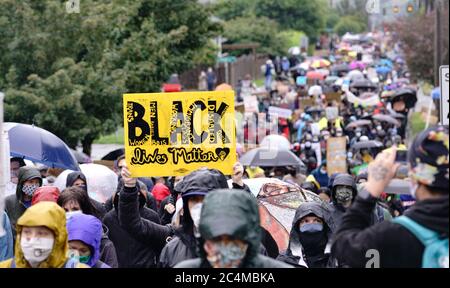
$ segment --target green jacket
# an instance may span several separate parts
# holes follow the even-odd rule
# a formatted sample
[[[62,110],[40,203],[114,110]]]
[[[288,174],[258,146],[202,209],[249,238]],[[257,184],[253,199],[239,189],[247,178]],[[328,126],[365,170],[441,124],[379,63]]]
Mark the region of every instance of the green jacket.
[[[15,195],[11,195],[5,198],[5,211],[8,215],[10,219],[13,235],[14,241],[16,238],[16,227],[17,221],[27,209],[23,203],[23,194],[22,189],[25,181],[33,179],[38,178],[40,182],[40,187],[42,184],[42,180],[40,172],[36,169],[31,167],[20,167],[18,175],[18,182]]]
[[[243,261],[242,268],[291,268],[291,266],[259,254],[261,242],[261,233],[259,211],[257,202],[255,197],[246,192],[239,190],[217,190],[207,195],[203,203],[199,228],[203,241],[215,238],[222,235],[228,235],[241,240],[248,244],[247,254]],[[200,258],[185,261],[178,264],[175,268],[210,268],[204,250],[200,248]]]

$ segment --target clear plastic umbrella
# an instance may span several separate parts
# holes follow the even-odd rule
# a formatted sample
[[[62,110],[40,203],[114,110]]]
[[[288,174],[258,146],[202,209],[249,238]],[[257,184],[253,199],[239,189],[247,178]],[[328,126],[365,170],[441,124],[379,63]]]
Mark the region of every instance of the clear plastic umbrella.
[[[105,166],[97,164],[83,164],[79,166],[81,170],[85,175],[87,179],[87,186],[88,192],[90,197],[104,204],[116,191],[118,183],[118,177],[112,170]]]
[[[89,163],[80,165],[81,172],[86,176],[88,193],[91,198],[104,204],[115,192],[117,188],[118,182],[118,177],[112,170],[107,167],[102,165]],[[67,175],[74,171],[69,170],[65,170],[59,175],[55,181],[54,186],[55,186],[62,191],[66,188]]]
[[[290,150],[291,148],[291,144],[287,138],[283,136],[279,135],[269,135],[264,138],[261,143],[260,146],[261,147],[283,150]]]

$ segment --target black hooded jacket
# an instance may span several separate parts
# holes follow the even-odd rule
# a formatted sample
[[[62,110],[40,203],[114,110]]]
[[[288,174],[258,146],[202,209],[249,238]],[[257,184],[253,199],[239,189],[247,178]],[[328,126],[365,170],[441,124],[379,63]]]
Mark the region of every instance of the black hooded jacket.
[[[185,261],[176,265],[175,268],[211,268],[203,248],[202,247],[203,241],[215,238],[222,235],[228,235],[236,239],[239,239],[248,244],[246,255],[241,264],[241,268],[293,268],[291,266],[279,261],[260,255],[261,239],[261,232],[258,206],[255,198],[248,193],[241,190],[217,190],[208,194],[205,198],[201,215],[200,225],[199,229],[203,239],[200,240],[199,258]]]
[[[304,268],[327,268],[330,256],[330,251],[326,251],[327,247],[332,235],[331,224],[329,223],[330,217],[328,207],[325,203],[311,202],[307,202],[300,205],[296,212],[293,222],[288,249],[278,256],[277,260],[284,262],[295,267]],[[302,243],[299,228],[299,224],[302,218],[310,215],[314,215],[320,218],[324,221],[324,228],[320,241],[317,242],[317,251],[312,254],[304,249]]]
[[[72,187],[77,179],[79,179],[83,180],[86,184],[86,191],[88,194],[87,187],[87,181],[86,177],[83,173],[79,172],[73,172],[67,175],[66,183],[66,187]],[[105,205],[91,198],[90,199],[90,200],[95,209],[98,214],[100,219],[101,219],[105,216],[106,212]]]
[[[357,197],[353,205],[343,217],[341,227],[337,232],[334,244],[332,248],[333,253],[340,262],[344,262],[351,267],[359,267],[364,268],[367,264],[370,258],[366,258],[366,253],[371,249],[375,249],[379,252],[380,258],[380,268],[420,268],[422,265],[422,258],[424,250],[424,246],[409,230],[398,224],[387,221],[375,225],[371,225],[371,214],[378,200],[371,197],[367,200]],[[449,238],[449,196],[447,195],[441,198],[419,201],[412,207],[405,212],[405,215],[427,228],[442,234],[443,238]]]
[[[27,180],[39,179],[39,186],[43,185],[42,184],[42,180],[40,172],[36,169],[31,167],[20,167],[18,174],[18,182],[16,190],[16,194],[7,196],[5,199],[5,211],[10,219],[14,242],[16,238],[16,227],[17,221],[27,209],[23,202],[24,193],[23,195],[22,189],[24,184]]]
[[[132,211],[137,211],[131,216],[136,217],[141,221],[159,226],[159,218],[156,212],[145,207],[143,202],[138,200],[137,189],[130,189],[135,192],[135,197],[129,197],[123,190],[115,196],[114,208],[107,213],[103,220],[104,224],[109,228],[108,235],[110,239],[114,244],[116,250],[119,268],[152,268],[156,267],[161,247],[156,246],[144,240],[131,232],[128,226],[122,224],[120,216],[128,213],[127,209],[133,207]],[[126,202],[125,209],[122,209],[122,198],[126,198]]]
[[[187,176],[177,185],[177,189],[180,192],[183,199],[183,215],[181,218],[181,226],[175,233],[175,237],[166,245],[161,253],[159,267],[168,268],[172,268],[180,262],[198,257],[198,252],[197,248],[200,242],[194,235],[194,228],[193,223],[188,206],[188,198],[195,196],[205,196],[210,192],[217,189],[228,189],[228,184],[226,178],[222,173],[216,170],[208,169],[200,169]]]

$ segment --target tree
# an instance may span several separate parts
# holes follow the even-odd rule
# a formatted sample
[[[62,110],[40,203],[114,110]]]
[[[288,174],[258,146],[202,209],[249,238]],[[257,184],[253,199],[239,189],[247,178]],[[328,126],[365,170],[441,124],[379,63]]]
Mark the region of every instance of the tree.
[[[367,26],[360,22],[356,17],[352,16],[347,16],[340,18],[335,27],[334,26],[334,31],[341,36],[347,33],[347,32],[355,34],[361,33],[365,31],[367,27]]]
[[[419,80],[424,80],[430,83],[434,83],[435,73],[439,72],[434,70],[434,52],[435,46],[434,42],[435,32],[435,11],[427,14],[418,13],[413,17],[404,17],[400,19],[389,28],[395,33],[402,45],[408,67],[411,73],[411,78],[416,81]],[[443,55],[444,65],[448,65],[449,61],[449,26],[448,21],[442,21],[446,23],[443,26]],[[442,19],[448,19],[448,8],[443,11]]]
[[[242,17],[226,22],[224,26],[224,37],[228,39],[228,42],[232,44],[239,43],[245,43],[256,42],[262,45],[256,50],[261,53],[276,55],[281,55],[286,54],[287,41],[279,32],[278,24],[274,21],[263,17],[259,18],[254,17]],[[232,55],[241,55],[247,51],[237,51]]]
[[[282,29],[292,29],[305,32],[314,42],[320,33],[325,27],[326,17],[328,6],[327,1],[323,0],[312,1],[310,0],[279,0],[275,1],[271,0],[258,0],[255,13],[259,17],[265,17],[277,21],[280,25]]]
[[[174,0],[168,1],[146,0],[117,0],[113,2],[105,0],[83,0],[80,14],[67,14],[65,8],[65,1],[0,0],[0,36],[4,45],[0,45],[0,89],[6,91],[5,106],[5,117],[7,121],[31,123],[53,132],[73,148],[81,141],[85,153],[90,154],[91,143],[100,135],[112,132],[122,123],[122,94],[126,92],[158,92],[161,85],[174,72],[180,73],[192,66],[198,57],[199,51],[208,51],[209,39],[221,28],[209,20],[211,13],[195,0]]]
[[[369,16],[366,9],[367,0],[341,0],[338,4],[336,10],[337,14],[342,18],[337,22],[334,27],[335,31],[337,30],[342,31],[346,29],[351,29],[346,32],[359,33],[366,31],[368,27],[368,22]]]
[[[258,0],[221,0],[214,5],[214,11],[215,15],[225,21],[228,21],[240,17],[254,15],[254,11],[256,4]]]

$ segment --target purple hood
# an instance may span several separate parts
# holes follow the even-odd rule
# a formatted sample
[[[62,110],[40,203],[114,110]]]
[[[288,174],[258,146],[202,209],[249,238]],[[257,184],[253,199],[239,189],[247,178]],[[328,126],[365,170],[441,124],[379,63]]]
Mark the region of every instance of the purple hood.
[[[67,226],[68,237],[68,241],[77,240],[81,241],[90,246],[91,250],[91,258],[87,264],[92,267],[96,264],[100,257],[100,247],[103,230],[101,221],[95,217],[90,215],[82,214],[77,214],[68,219]]]

